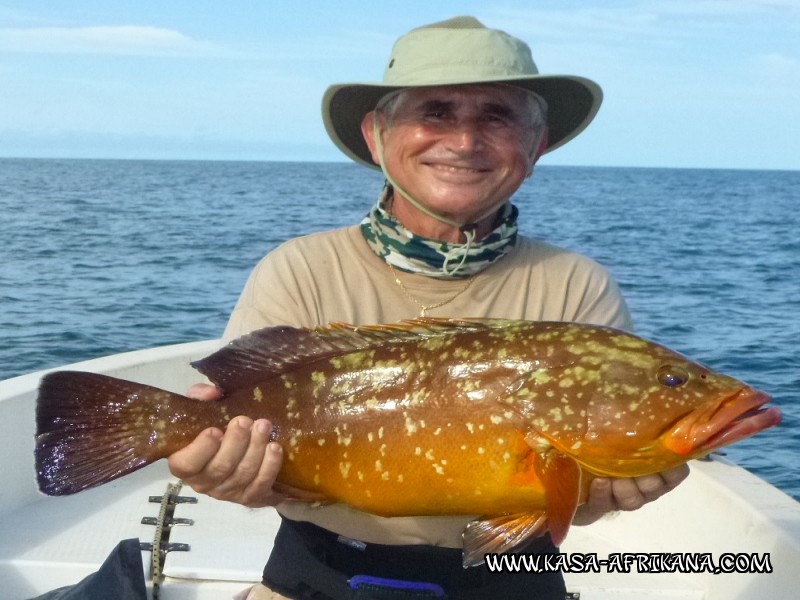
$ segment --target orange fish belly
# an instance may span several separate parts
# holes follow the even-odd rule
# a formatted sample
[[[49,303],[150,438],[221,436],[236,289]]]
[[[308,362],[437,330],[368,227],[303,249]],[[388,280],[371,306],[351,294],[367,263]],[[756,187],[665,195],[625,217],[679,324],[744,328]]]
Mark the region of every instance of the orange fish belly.
[[[400,414],[382,419],[380,423],[370,422],[343,424],[333,431],[290,437],[280,481],[295,488],[319,493],[329,499],[346,503],[360,510],[384,516],[504,513],[527,511],[543,506],[544,496],[541,484],[533,469],[533,461],[538,459],[525,442],[522,433],[510,427],[491,423],[491,415],[473,415],[466,419],[461,415],[444,412],[418,419]]]

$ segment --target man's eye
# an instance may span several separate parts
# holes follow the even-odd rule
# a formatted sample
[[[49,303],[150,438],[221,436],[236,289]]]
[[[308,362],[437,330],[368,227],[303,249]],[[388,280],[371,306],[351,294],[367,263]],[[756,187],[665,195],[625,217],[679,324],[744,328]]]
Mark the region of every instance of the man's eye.
[[[486,125],[493,128],[500,128],[507,129],[515,127],[514,119],[504,114],[488,113],[483,115],[481,120]]]

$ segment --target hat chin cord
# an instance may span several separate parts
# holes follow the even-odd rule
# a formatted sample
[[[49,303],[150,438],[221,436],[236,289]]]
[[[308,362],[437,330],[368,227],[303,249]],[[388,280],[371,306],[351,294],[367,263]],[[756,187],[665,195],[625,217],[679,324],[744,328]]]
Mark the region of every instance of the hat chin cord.
[[[387,181],[393,188],[395,192],[401,195],[419,211],[443,223],[459,229],[465,236],[467,242],[452,247],[447,254],[442,268],[444,272],[454,277],[464,264],[475,241],[477,227],[480,221],[497,211],[506,201],[490,208],[472,223],[463,224],[436,213],[422,204],[395,182],[385,165],[384,152],[378,115],[373,120],[373,135],[379,160],[379,165]],[[460,262],[455,267],[449,268],[450,261],[460,258]]]

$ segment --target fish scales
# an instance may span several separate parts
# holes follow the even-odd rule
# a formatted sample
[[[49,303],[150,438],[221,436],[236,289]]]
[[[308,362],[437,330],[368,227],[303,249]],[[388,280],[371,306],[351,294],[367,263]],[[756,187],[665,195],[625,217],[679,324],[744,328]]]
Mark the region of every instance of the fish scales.
[[[493,339],[482,332],[461,339],[471,351],[458,353],[451,351],[456,339],[438,338],[358,352],[306,365],[283,377],[292,393],[290,402],[278,388],[270,399],[270,415],[287,450],[280,481],[293,487],[322,494],[367,511],[386,516],[416,514],[463,514],[467,511],[516,510],[542,498],[540,487],[513,485],[513,479],[531,451],[521,432],[523,424],[509,402],[497,403],[496,397],[513,400],[514,386],[532,365],[509,348],[499,360],[491,348],[498,343],[509,346],[509,334]],[[430,486],[432,477],[441,480]],[[297,403],[297,396],[307,401]]]
[[[780,410],[764,406],[770,397],[662,346],[613,328],[557,322],[426,319],[392,325],[357,327],[341,324],[316,329],[270,328],[249,334],[194,365],[226,392],[223,401],[201,403],[155,388],[99,375],[65,372],[46,375],[37,402],[37,467],[40,489],[49,494],[69,494],[110,480],[166,456],[187,444],[207,426],[224,427],[235,414],[269,419],[285,452],[277,487],[302,501],[345,502],[357,509],[384,516],[433,515],[485,515],[465,529],[465,564],[474,564],[487,551],[506,551],[547,530],[557,544],[562,540],[592,476],[635,477],[668,469],[780,422]]]

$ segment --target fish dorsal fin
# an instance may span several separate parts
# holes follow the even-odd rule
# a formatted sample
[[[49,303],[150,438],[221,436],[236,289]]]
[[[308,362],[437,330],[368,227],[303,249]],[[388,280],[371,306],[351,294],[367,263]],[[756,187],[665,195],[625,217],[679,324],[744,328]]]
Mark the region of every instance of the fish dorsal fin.
[[[267,327],[242,336],[209,356],[192,363],[194,367],[227,393],[256,385],[268,377],[275,376],[302,365],[354,352],[391,344],[422,340],[445,335],[498,328],[507,322],[496,320],[417,319],[384,325],[357,326],[344,323],[333,323],[327,327],[309,328],[297,328],[289,326]]]

